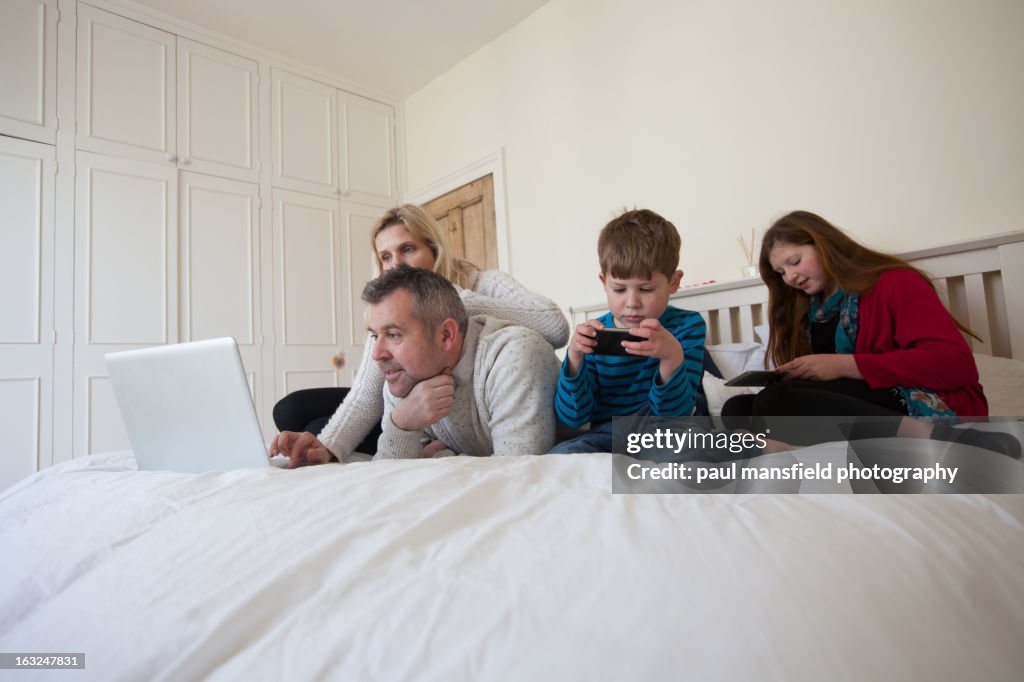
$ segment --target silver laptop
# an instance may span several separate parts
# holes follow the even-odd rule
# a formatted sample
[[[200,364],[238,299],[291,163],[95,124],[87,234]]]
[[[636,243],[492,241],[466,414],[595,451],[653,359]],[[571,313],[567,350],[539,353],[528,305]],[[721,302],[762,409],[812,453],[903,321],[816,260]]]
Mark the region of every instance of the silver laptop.
[[[140,469],[196,473],[208,471],[269,466],[267,452],[236,342],[231,337],[105,354],[105,361],[127,433]]]

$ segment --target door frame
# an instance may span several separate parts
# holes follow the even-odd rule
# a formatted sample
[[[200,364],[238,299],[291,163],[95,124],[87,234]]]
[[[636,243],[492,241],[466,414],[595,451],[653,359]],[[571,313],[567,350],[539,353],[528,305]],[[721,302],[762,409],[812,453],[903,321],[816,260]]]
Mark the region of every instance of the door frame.
[[[497,151],[471,164],[417,190],[403,194],[402,203],[422,204],[489,174],[493,176],[495,216],[495,223],[499,269],[512,274],[510,258],[504,161],[504,149],[500,147]]]

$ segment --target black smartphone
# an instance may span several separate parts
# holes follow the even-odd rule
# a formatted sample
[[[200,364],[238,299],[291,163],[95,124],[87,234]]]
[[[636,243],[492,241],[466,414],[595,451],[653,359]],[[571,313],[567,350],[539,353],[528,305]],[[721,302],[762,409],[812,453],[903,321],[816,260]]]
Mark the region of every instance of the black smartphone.
[[[744,372],[730,380],[723,385],[732,387],[737,386],[745,387],[752,386],[765,386],[782,380],[785,375],[769,370],[753,370]]]
[[[643,341],[647,340],[642,337],[631,334],[628,329],[610,328],[604,328],[596,331],[597,344],[593,352],[596,354],[604,355],[627,356],[631,354],[620,344],[624,341]]]

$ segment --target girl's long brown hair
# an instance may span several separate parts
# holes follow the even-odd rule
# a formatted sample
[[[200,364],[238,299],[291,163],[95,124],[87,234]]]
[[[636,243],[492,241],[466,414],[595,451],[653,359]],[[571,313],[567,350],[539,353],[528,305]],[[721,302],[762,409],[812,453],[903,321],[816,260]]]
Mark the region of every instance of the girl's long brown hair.
[[[896,269],[908,269],[918,274],[934,289],[936,288],[927,274],[897,257],[870,249],[855,241],[822,217],[808,211],[794,211],[777,220],[764,235],[759,256],[759,271],[769,291],[768,305],[770,330],[766,356],[778,365],[812,352],[807,332],[810,297],[784,283],[781,275],[772,268],[769,258],[772,248],[779,243],[814,246],[826,277],[846,293],[863,293],[872,289],[884,272]],[[977,338],[977,334],[953,319],[961,330]]]

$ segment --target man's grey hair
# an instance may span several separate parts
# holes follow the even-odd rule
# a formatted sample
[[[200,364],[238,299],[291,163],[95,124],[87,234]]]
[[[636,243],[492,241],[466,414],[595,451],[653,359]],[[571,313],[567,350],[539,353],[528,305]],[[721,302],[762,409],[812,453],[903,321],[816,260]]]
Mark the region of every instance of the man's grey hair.
[[[430,270],[403,265],[399,265],[386,271],[366,284],[362,293],[362,301],[372,305],[379,303],[398,289],[404,289],[410,292],[413,298],[413,312],[423,323],[428,332],[433,333],[444,320],[450,318],[455,320],[461,333],[466,334],[468,327],[468,313],[454,285],[441,275]]]

